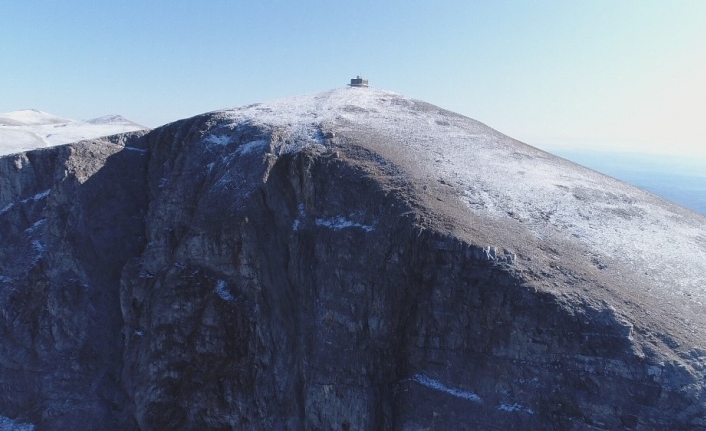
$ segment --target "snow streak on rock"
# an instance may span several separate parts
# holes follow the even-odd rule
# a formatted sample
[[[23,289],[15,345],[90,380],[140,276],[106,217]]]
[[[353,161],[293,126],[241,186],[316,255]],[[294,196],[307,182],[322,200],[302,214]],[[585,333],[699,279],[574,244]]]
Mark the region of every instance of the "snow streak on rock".
[[[535,413],[532,409],[526,408],[516,403],[512,404],[501,403],[498,407],[499,410],[509,412],[524,412],[529,414],[533,414]]]
[[[315,222],[317,226],[330,228],[334,230],[340,230],[348,228],[359,228],[367,232],[372,232],[375,228],[374,226],[360,224],[353,221],[340,216],[332,218],[317,218]]]
[[[448,386],[423,374],[417,374],[411,378],[411,380],[424,386],[432,389],[446,393],[455,397],[464,399],[475,402],[482,402],[482,399],[476,394],[470,391],[460,389]]]

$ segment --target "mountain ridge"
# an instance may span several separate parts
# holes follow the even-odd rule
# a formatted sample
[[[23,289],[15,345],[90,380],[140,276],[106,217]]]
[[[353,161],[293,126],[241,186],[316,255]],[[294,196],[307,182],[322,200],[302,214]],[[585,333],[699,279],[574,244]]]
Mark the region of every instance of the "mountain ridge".
[[[0,114],[0,155],[8,154],[89,139],[94,139],[106,136],[149,129],[145,127],[132,122],[119,115],[110,115],[85,121],[79,121],[56,116],[36,109],[29,109]]]

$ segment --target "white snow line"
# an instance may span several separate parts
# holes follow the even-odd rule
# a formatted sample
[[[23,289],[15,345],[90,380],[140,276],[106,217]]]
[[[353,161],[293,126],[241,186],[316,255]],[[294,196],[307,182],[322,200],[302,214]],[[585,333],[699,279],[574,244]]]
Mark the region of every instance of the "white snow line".
[[[460,389],[451,387],[422,374],[417,374],[411,378],[411,380],[426,387],[446,393],[455,397],[464,399],[475,402],[482,402],[482,399],[476,394],[470,391]]]
[[[21,202],[25,203],[31,200],[36,201],[42,199],[46,197],[50,194],[51,190],[47,189],[35,195],[30,198],[24,200]]]
[[[148,153],[148,149],[144,149],[133,147],[127,146],[122,147],[126,150],[133,151],[144,154]]]
[[[512,404],[501,403],[498,407],[498,411],[499,410],[507,412],[524,412],[532,415],[532,414],[536,413],[531,409],[525,407],[521,405],[516,403]]]
[[[347,219],[339,215],[338,217],[326,219],[321,218],[317,218],[315,222],[317,226],[330,228],[334,230],[340,230],[348,228],[358,228],[362,229],[367,232],[372,232],[375,228],[374,226],[360,224]]]

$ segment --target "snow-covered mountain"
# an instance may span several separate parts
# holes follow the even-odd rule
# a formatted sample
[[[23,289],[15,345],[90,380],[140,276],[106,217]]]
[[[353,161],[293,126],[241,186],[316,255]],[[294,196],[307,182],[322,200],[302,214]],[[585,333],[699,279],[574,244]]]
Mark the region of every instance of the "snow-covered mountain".
[[[372,88],[346,88],[209,113],[171,123],[149,132],[123,135],[119,144],[103,138],[0,158],[0,415],[37,430],[98,429],[115,431],[217,429],[513,430],[706,429],[706,217],[624,183],[522,143],[472,119],[414,99]]]
[[[9,154],[40,148],[58,145],[122,133],[148,129],[117,115],[111,115],[85,121],[79,121],[56,116],[42,111],[29,109],[0,114],[0,155]]]

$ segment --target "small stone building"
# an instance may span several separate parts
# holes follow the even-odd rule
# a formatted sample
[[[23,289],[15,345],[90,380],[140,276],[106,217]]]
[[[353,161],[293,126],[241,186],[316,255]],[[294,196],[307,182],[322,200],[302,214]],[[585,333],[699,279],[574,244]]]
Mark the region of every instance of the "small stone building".
[[[369,79],[358,76],[355,78],[351,79],[349,86],[354,87],[368,87],[368,80]]]

